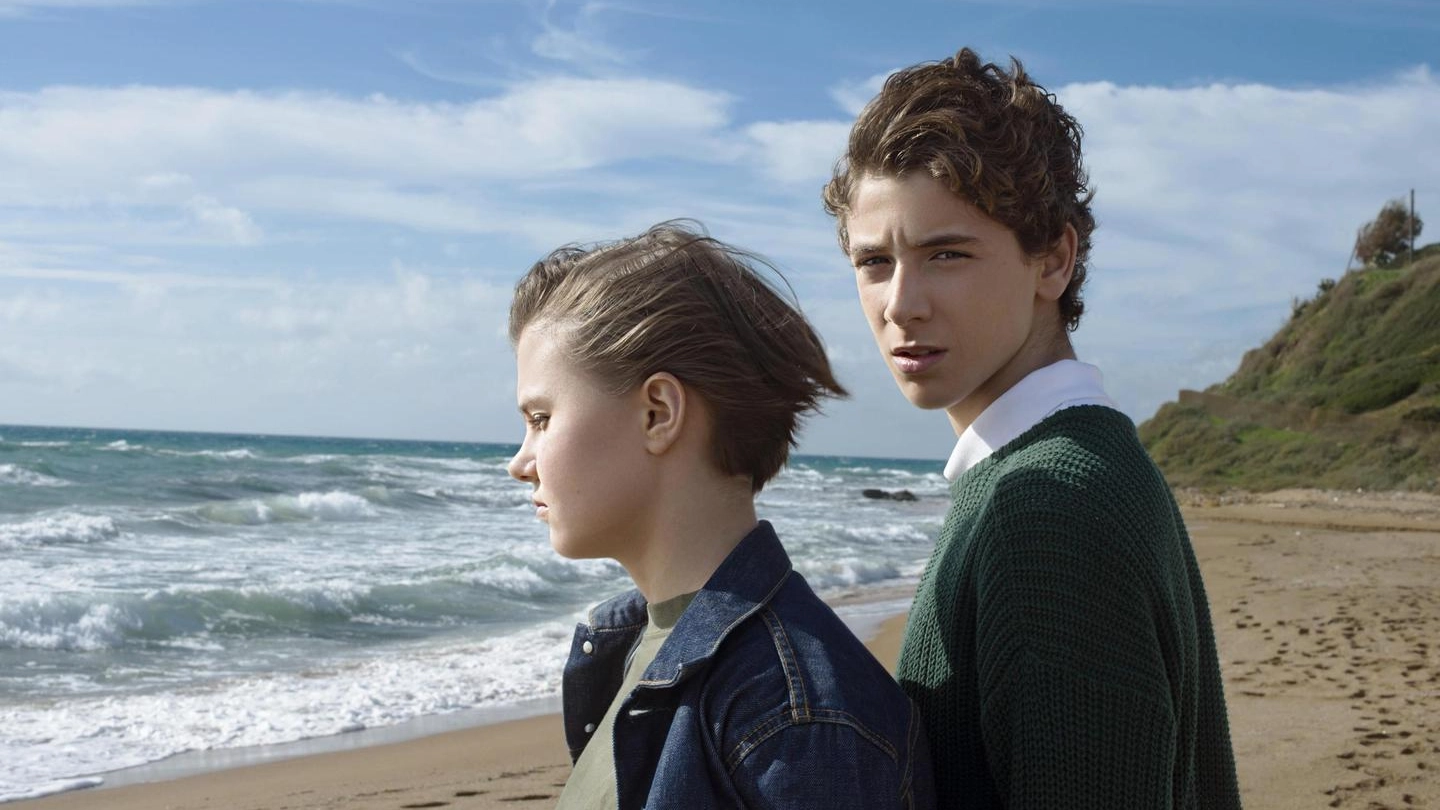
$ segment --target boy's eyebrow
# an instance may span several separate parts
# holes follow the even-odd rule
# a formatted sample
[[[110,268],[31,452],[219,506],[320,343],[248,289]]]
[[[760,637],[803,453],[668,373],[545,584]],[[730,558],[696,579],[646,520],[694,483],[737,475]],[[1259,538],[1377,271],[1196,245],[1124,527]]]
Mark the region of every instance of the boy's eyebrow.
[[[934,235],[917,243],[914,247],[925,248],[938,247],[948,245],[971,244],[981,241],[978,237],[962,232],[949,232]]]
[[[978,237],[962,232],[945,232],[930,236],[914,244],[914,248],[931,248],[949,245],[971,244],[981,241]],[[887,248],[881,245],[860,243],[852,245],[849,252],[851,256],[859,256],[885,252]]]

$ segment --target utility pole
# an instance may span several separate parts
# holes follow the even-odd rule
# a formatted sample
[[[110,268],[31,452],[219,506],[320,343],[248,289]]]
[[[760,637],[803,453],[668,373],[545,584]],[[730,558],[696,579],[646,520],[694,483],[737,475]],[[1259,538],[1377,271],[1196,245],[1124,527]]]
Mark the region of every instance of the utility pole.
[[[1415,192],[1413,188],[1410,191],[1409,233],[1409,263],[1413,265],[1414,259],[1415,221]]]

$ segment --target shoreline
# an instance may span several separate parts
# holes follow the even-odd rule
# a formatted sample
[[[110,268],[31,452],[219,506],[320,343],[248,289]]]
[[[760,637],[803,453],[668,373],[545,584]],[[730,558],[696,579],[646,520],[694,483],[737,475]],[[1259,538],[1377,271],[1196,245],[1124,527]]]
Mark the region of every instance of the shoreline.
[[[39,796],[0,802],[0,806],[39,810],[141,810],[145,808],[229,808],[241,796],[258,798],[256,784],[268,799],[243,806],[379,808],[408,806],[389,802],[407,789],[349,790],[372,781],[404,781],[403,774],[419,775],[440,767],[463,751],[465,755],[452,764],[457,775],[479,769],[451,798],[467,799],[467,807],[478,808],[554,800],[570,768],[561,726],[559,694],[514,704],[419,717],[390,726],[271,745],[189,752],[142,765],[64,780],[65,788]],[[856,587],[827,591],[821,595],[889,669],[893,669],[914,584],[886,583],[874,588]],[[300,805],[278,800],[280,796],[306,797]],[[317,775],[332,774],[335,779],[321,778],[329,790],[315,785]],[[544,781],[558,767],[563,772],[559,780]],[[496,805],[480,801],[494,792]],[[440,807],[442,803],[409,806]],[[343,790],[348,798],[333,794]],[[493,768],[482,767],[493,759]]]
[[[1290,491],[1257,495],[1179,498],[1206,585],[1222,670],[1242,798],[1248,810],[1440,806],[1440,607],[1440,495]],[[461,810],[552,806],[570,770],[558,714],[548,714],[383,745],[294,758],[159,782],[76,791],[12,803],[22,810],[285,810],[289,809],[376,810],[428,807]],[[861,614],[855,626],[867,645],[893,672],[909,594],[888,594],[901,613],[886,616],[885,601],[865,602],[862,588],[825,593],[828,603]]]

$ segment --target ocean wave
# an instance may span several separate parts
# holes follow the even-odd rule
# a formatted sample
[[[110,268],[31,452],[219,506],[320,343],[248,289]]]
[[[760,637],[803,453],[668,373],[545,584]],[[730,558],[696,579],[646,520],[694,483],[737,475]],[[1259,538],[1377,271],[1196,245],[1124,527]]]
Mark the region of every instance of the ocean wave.
[[[529,489],[518,485],[507,485],[500,489],[487,489],[479,487],[459,486],[441,486],[421,488],[415,491],[419,496],[448,502],[492,508],[512,508],[532,506],[532,494]]]
[[[529,598],[556,591],[556,583],[548,579],[528,565],[503,564],[499,566],[470,572],[464,579],[468,584],[481,586],[514,597]]]
[[[17,649],[90,652],[115,648],[122,645],[127,635],[142,628],[143,620],[121,606],[107,603],[85,604],[71,596],[6,607],[0,614],[0,649]]]
[[[624,569],[617,562],[607,559],[567,559],[555,553],[548,544],[537,543],[517,546],[487,561],[487,570],[491,572],[508,572],[512,567],[530,571],[547,582],[572,584],[606,582],[626,577]]]
[[[366,459],[379,470],[393,470],[397,467],[413,475],[417,468],[428,473],[437,470],[458,473],[494,473],[498,467],[503,472],[503,465],[492,461],[469,458],[457,458],[410,456],[371,456]]]
[[[119,531],[112,518],[105,516],[73,515],[60,515],[32,519],[18,523],[0,524],[0,548],[70,544],[86,544],[102,542],[118,536]]]
[[[286,522],[321,521],[359,521],[376,517],[378,512],[373,504],[363,496],[336,490],[326,492],[305,492],[298,495],[285,495],[266,498],[206,504],[196,509],[194,513],[211,522],[234,525],[258,525]]]
[[[892,547],[902,542],[910,544],[927,544],[931,543],[941,521],[938,515],[933,521],[891,522],[880,525],[859,525],[851,524],[826,526],[823,531],[831,539],[838,539],[850,544],[866,546]]]
[[[878,477],[889,479],[921,480],[933,483],[938,482],[945,482],[941,466],[937,463],[935,470],[913,470],[889,467],[870,467],[866,466],[844,467],[837,468],[837,472],[843,473],[848,476],[871,477]]]
[[[908,577],[922,569],[928,557],[941,522],[940,516],[933,519],[902,522],[858,523],[811,522],[786,525],[781,533],[796,568],[821,587],[859,585],[900,577]]]
[[[164,449],[157,450],[157,454],[180,457],[193,457],[216,458],[230,460],[247,460],[256,459],[257,455],[249,449],[245,448],[227,450],[213,450],[183,451]]]
[[[35,799],[72,791],[96,787],[104,784],[104,779],[99,777],[87,777],[83,778],[56,780],[25,788],[0,784],[0,803],[29,799]]]
[[[8,464],[0,464],[0,484],[10,484],[27,486],[54,487],[70,486],[70,482],[16,465]]]
[[[7,730],[0,742],[0,797],[20,798],[54,785],[74,786],[76,776],[157,761],[177,753],[280,743],[396,724],[410,719],[482,707],[496,707],[558,694],[562,669],[572,632],[570,622],[551,622],[504,636],[457,644],[399,649],[381,657],[358,662],[314,660],[304,671],[229,678],[167,692],[76,698],[0,706],[0,726]]]
[[[783,470],[773,483],[777,485],[788,485],[806,488],[812,488],[818,485],[834,485],[842,483],[844,479],[838,476],[829,475],[815,468],[803,467],[789,467]]]
[[[39,596],[0,607],[0,648],[77,651],[93,651],[152,646],[211,651],[222,649],[226,638],[242,640],[281,636],[342,625],[358,614],[385,608],[367,602],[368,588],[343,581],[298,588],[280,585],[234,588],[178,588],[144,594],[72,593]]]
[[[902,578],[907,575],[907,571],[895,562],[868,558],[850,557],[825,560],[796,560],[795,567],[815,589],[821,589],[863,585]]]
[[[0,649],[72,651],[185,649],[235,652],[264,639],[343,638],[361,642],[391,635],[384,628],[419,630],[404,635],[425,635],[425,629],[501,621],[548,613],[537,605],[565,586],[563,577],[551,578],[516,563],[468,573],[447,571],[401,583],[373,584],[339,577],[317,582],[276,582],[252,585],[204,585],[197,583],[141,593],[77,592],[49,593],[41,591],[0,605]]]
[[[342,454],[305,454],[296,456],[281,456],[275,457],[271,460],[277,461],[288,462],[311,465],[329,463],[333,461],[342,460],[350,457]]]

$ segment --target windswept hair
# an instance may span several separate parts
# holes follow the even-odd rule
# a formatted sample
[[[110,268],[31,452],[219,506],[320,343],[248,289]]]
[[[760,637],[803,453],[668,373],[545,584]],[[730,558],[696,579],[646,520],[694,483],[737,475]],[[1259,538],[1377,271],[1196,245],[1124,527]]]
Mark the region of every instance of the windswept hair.
[[[636,237],[598,245],[561,247],[536,263],[516,285],[510,311],[509,336],[514,345],[528,327],[552,329],[565,354],[615,396],[630,391],[654,373],[669,372],[702,398],[713,421],[712,446],[715,464],[726,474],[748,476],[756,493],[786,464],[802,414],[817,410],[822,397],[848,395],[833,375],[821,340],[801,312],[756,270],[763,266],[783,281],[778,271],[757,257],[709,237],[697,224],[667,221]]]
[[[1079,235],[1073,277],[1058,303],[1065,328],[1074,330],[1083,312],[1082,289],[1085,279],[1095,221],[1089,205],[1093,196],[1082,161],[1082,128],[1045,88],[1030,79],[1019,60],[1011,58],[1009,73],[965,47],[949,60],[917,64],[891,75],[878,95],[864,109],[851,129],[847,151],[822,193],[825,210],[836,218],[842,248],[848,250],[847,218],[856,184],[868,176],[901,176],[913,171],[923,171],[1015,233],[1022,249],[1031,256],[1047,252],[1061,238],[1068,223]]]

